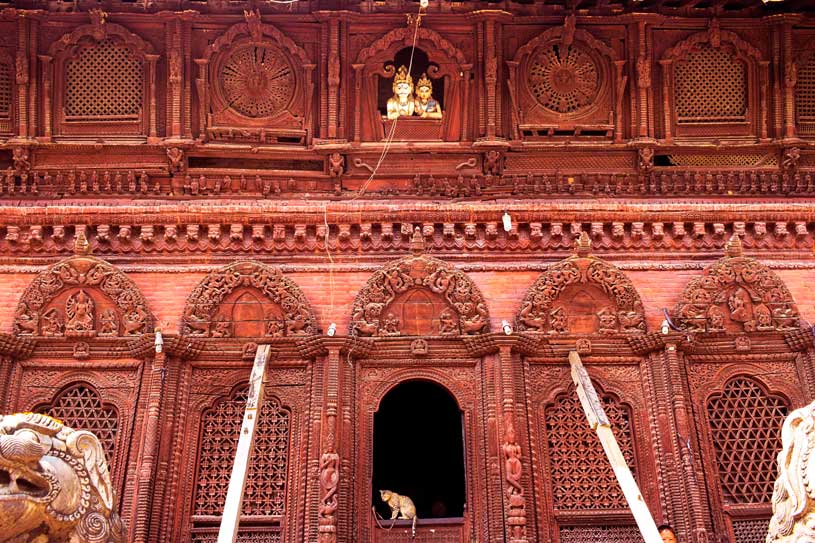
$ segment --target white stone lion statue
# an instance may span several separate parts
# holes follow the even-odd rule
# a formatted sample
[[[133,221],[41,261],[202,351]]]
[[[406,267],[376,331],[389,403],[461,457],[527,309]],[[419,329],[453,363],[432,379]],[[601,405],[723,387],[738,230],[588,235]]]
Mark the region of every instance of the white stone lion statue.
[[[0,416],[0,543],[120,543],[124,541],[123,525],[114,507],[114,495],[104,451],[98,439],[91,432],[74,430],[45,415],[30,413]]]
[[[782,428],[782,449],[778,456],[778,477],[775,484],[772,500],[773,513],[765,543],[815,543],[815,455],[812,454],[815,449],[815,401],[807,406],[793,411],[786,419]]]

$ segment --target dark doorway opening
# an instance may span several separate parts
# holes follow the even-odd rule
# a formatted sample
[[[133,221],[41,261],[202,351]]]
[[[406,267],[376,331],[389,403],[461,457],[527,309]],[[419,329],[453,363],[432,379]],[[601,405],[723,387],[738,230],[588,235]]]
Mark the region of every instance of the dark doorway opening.
[[[442,386],[426,381],[408,381],[397,386],[384,397],[374,418],[373,461],[373,501],[378,513],[387,519],[391,513],[389,508],[380,498],[379,491],[387,489],[413,499],[419,519],[463,517],[465,504],[465,482],[462,414],[454,398]]]

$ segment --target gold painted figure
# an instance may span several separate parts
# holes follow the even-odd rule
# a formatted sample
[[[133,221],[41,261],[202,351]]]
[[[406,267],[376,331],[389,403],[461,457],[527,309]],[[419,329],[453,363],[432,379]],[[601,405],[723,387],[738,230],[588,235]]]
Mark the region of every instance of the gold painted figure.
[[[432,81],[423,73],[416,86],[416,94],[414,110],[416,114],[423,118],[438,119],[442,119],[442,111],[439,102],[432,97]]]
[[[414,87],[412,78],[408,72],[407,68],[403,65],[397,71],[393,80],[393,88],[394,96],[387,101],[387,118],[391,120],[395,119],[401,116],[413,116],[415,109],[415,104],[413,94]]]

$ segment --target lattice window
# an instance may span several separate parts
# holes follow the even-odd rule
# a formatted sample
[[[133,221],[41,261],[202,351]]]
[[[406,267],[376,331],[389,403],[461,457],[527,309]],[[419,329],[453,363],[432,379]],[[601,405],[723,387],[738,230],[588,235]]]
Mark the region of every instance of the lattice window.
[[[732,525],[735,538],[735,543],[765,543],[769,524],[769,519],[752,519],[748,520],[733,520]]]
[[[707,406],[709,423],[718,466],[719,476],[725,500],[730,503],[761,503],[770,501],[776,474],[776,456],[781,447],[780,430],[788,411],[787,404],[783,399],[766,394],[754,380],[744,377],[739,377],[731,380],[726,384],[721,394],[711,397]]]
[[[285,509],[285,494],[287,478],[290,425],[290,412],[282,407],[276,397],[265,400],[258,419],[254,452],[248,472],[242,514],[257,516],[283,516]],[[200,454],[194,510],[194,515],[220,516],[223,509],[246,403],[248,388],[243,388],[205,413],[203,417],[199,448]]]
[[[815,55],[812,55],[804,65],[798,67],[797,80],[795,88],[795,100],[798,122],[815,123]]]
[[[90,386],[83,384],[76,384],[65,389],[56,396],[50,404],[38,407],[35,411],[46,414],[60,420],[66,425],[74,429],[88,430],[95,434],[104,448],[109,464],[114,456],[116,440],[119,428],[119,420],[116,408],[108,404],[102,402],[100,395]]]
[[[746,65],[725,48],[713,48],[709,46],[705,46],[689,54],[687,58],[677,63],[675,67],[675,108],[679,123],[723,121],[741,121],[745,118],[747,107],[747,74]]]
[[[567,392],[558,396],[553,404],[545,408],[545,422],[550,461],[550,474],[553,486],[555,508],[566,510],[627,509],[627,503],[596,435],[589,427],[575,390],[572,386]],[[629,408],[610,395],[601,395],[604,407],[625,458],[632,470],[636,468],[632,431],[631,414]]]
[[[561,543],[641,543],[643,540],[640,534],[639,529],[635,526],[570,526],[568,527],[561,527],[559,531]]]
[[[65,114],[68,119],[86,119],[119,121],[138,119],[143,104],[143,73],[142,62],[126,47],[108,39],[100,42],[94,46],[83,49],[67,63],[65,89]]]
[[[9,63],[4,62],[0,62],[0,118],[8,118],[10,114],[12,99],[11,100],[12,86],[12,69]]]

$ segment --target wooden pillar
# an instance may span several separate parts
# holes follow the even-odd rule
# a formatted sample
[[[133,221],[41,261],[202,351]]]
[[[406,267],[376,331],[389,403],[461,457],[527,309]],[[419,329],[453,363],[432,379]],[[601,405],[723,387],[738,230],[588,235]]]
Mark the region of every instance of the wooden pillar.
[[[186,53],[182,47],[182,21],[176,17],[166,23],[166,42],[171,45],[168,54],[168,78],[167,131],[168,138],[181,138],[182,110],[182,92],[184,57]]]
[[[492,140],[496,138],[496,92],[498,65],[495,36],[496,26],[494,19],[487,19],[484,24],[486,26],[484,34],[485,38],[485,74],[487,117],[487,139]]]
[[[787,23],[779,27],[782,34],[783,50],[783,84],[784,138],[795,139],[798,137],[795,118],[795,113],[794,90],[797,83],[797,67],[793,57],[792,32],[792,24]]]
[[[44,137],[46,141],[50,141],[52,136],[52,122],[53,100],[53,72],[52,57],[47,55],[39,55],[39,59],[41,63],[41,67],[43,86],[43,119]]]
[[[143,445],[137,468],[138,479],[136,491],[133,523],[132,530],[134,543],[147,543],[153,494],[155,489],[153,484],[160,440],[161,418],[161,407],[166,368],[166,355],[163,348],[158,353],[161,334],[156,332],[156,351],[151,365],[150,382],[147,401],[146,414],[143,429]]]
[[[625,61],[623,60],[614,61],[615,71],[615,116],[614,143],[622,143],[623,139],[623,113],[622,106],[624,93],[628,78],[624,73]]]
[[[328,109],[327,113],[328,121],[328,138],[333,139],[338,137],[338,126],[339,94],[341,79],[341,58],[339,49],[340,45],[339,37],[340,25],[340,21],[336,18],[329,19],[329,52],[327,64],[328,102]]]
[[[760,139],[763,141],[768,141],[768,103],[769,81],[769,61],[760,61],[759,64],[760,98],[759,115],[760,113]]]
[[[362,81],[362,74],[364,66],[363,64],[353,64],[355,83],[355,96],[354,119],[354,141],[358,143],[361,139],[361,103]]]
[[[637,27],[638,37],[637,76],[637,83],[639,106],[639,123],[638,137],[641,139],[649,138],[650,134],[648,128],[649,109],[648,105],[652,79],[651,74],[651,63],[650,52],[647,43],[647,34],[646,21],[640,20]]]
[[[662,81],[663,83],[662,94],[664,130],[664,141],[669,144],[672,140],[672,117],[670,105],[671,99],[671,82],[673,75],[672,59],[664,59],[659,61],[662,71]]]
[[[335,340],[327,340],[325,344],[328,350],[327,361],[324,367],[323,388],[323,419],[322,426],[319,469],[320,492],[318,506],[318,543],[337,543],[339,498],[340,466],[340,448],[336,438],[341,432],[341,420],[339,416],[341,398],[339,393],[341,386],[340,352],[345,340],[340,337]]]
[[[208,79],[208,59],[195,59],[195,62],[198,67],[198,77],[196,80],[196,88],[199,102],[198,139],[205,142],[207,138],[208,114],[209,108]]]
[[[498,389],[500,393],[502,434],[500,441],[501,458],[503,463],[504,493],[505,539],[511,543],[527,543],[526,500],[522,483],[523,471],[522,450],[518,442],[516,431],[515,392],[516,383],[514,379],[512,349],[514,340],[500,338],[496,340],[499,346],[497,376]]]
[[[15,80],[17,91],[17,137],[24,139],[29,138],[29,103],[28,96],[30,76],[29,75],[29,58],[28,54],[29,46],[29,30],[28,18],[18,15],[17,24],[17,48],[15,60]]]
[[[147,114],[149,120],[148,139],[154,139],[157,137],[157,126],[156,79],[156,65],[159,55],[151,54],[144,55],[148,65],[149,106]]]

